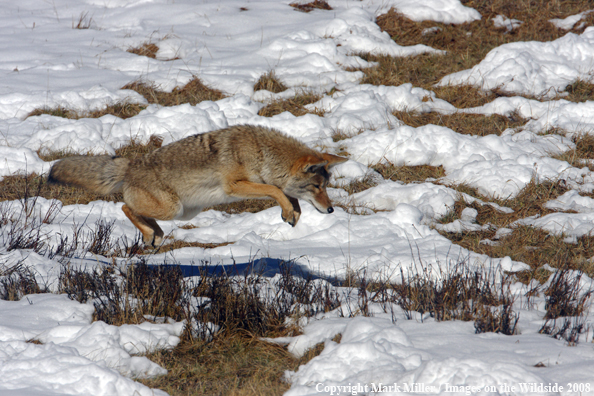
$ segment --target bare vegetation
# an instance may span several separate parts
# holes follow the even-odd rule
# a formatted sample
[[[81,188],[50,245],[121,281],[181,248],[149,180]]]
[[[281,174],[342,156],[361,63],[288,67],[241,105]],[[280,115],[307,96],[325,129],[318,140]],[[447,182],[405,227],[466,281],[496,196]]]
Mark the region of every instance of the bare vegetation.
[[[481,225],[491,225],[488,230],[477,232],[449,233],[440,231],[440,233],[458,245],[475,252],[485,254],[491,257],[501,257],[510,256],[512,260],[519,261],[529,264],[533,269],[529,277],[533,277],[542,282],[549,275],[538,270],[546,263],[555,268],[562,269],[566,268],[580,270],[590,275],[594,275],[594,266],[588,259],[594,255],[594,238],[587,235],[577,238],[576,243],[567,243],[565,235],[553,235],[543,230],[528,226],[513,224],[518,220],[537,215],[542,216],[555,212],[545,207],[545,203],[556,198],[569,190],[563,181],[553,181],[537,182],[533,179],[515,198],[494,200],[482,196],[475,191],[470,194],[487,201],[491,201],[514,210],[512,213],[505,213],[487,205],[480,205],[476,203],[468,204],[461,200],[457,201],[449,214],[440,220],[441,223],[448,223],[460,218],[461,211],[468,206],[478,211],[477,223]],[[495,240],[496,230],[501,227],[512,228],[512,233]]]
[[[254,91],[262,90],[266,90],[274,93],[278,93],[286,90],[287,88],[277,76],[273,70],[272,70],[260,76],[260,77],[254,86]]]
[[[130,89],[137,92],[146,98],[149,103],[154,104],[158,104],[164,106],[175,106],[186,103],[193,105],[206,100],[216,101],[224,98],[225,96],[221,91],[208,87],[196,76],[183,87],[176,87],[170,92],[163,91],[154,83],[147,81],[136,81],[126,85],[121,89]]]
[[[128,49],[127,52],[128,52],[141,56],[145,56],[154,59],[156,59],[156,53],[158,52],[159,48],[155,43],[150,42],[146,42],[141,45],[137,47],[133,47]]]
[[[37,116],[45,114],[53,116],[72,119],[91,118],[98,118],[107,115],[112,115],[124,119],[132,117],[136,115],[141,111],[147,107],[141,104],[133,103],[126,101],[122,101],[98,110],[85,112],[81,112],[74,110],[61,107],[52,108],[44,107],[36,109],[29,113],[27,117]]]
[[[414,182],[423,182],[428,179],[438,179],[446,175],[443,166],[432,166],[428,165],[410,166],[407,165],[397,166],[391,163],[381,163],[372,166],[374,170],[381,174],[384,179],[388,180],[399,181],[406,184]]]
[[[508,128],[516,129],[521,127],[526,124],[527,120],[523,118],[517,113],[513,113],[508,116],[496,115],[498,114],[487,116],[480,114],[472,114],[459,112],[451,114],[443,114],[436,112],[425,113],[407,112],[402,111],[393,113],[396,117],[407,125],[414,127],[418,127],[430,124],[446,127],[458,133],[469,135],[484,136],[492,134],[499,135]]]
[[[181,268],[176,265],[149,266],[137,245],[112,239],[110,223],[97,223],[93,231],[70,240],[64,239],[58,248],[41,242],[31,248],[41,254],[60,260],[63,264],[59,277],[59,291],[77,301],[94,303],[96,319],[112,324],[136,323],[166,317],[178,320],[186,320],[188,324],[180,345],[173,350],[153,353],[149,357],[169,370],[164,377],[141,381],[149,386],[163,389],[173,395],[188,395],[209,393],[242,394],[283,393],[290,386],[280,379],[285,370],[294,370],[321,352],[322,346],[318,345],[300,359],[294,358],[282,347],[261,341],[257,338],[299,334],[298,319],[334,310],[341,316],[371,315],[370,304],[377,304],[396,321],[394,306],[400,307],[409,319],[432,317],[438,320],[457,320],[474,321],[476,333],[491,332],[515,334],[518,315],[513,309],[514,297],[509,288],[515,278],[494,270],[481,271],[471,270],[466,261],[462,259],[437,275],[428,266],[425,272],[401,274],[401,281],[395,282],[383,278],[369,279],[364,274],[352,274],[343,284],[351,289],[337,289],[331,282],[315,279],[308,275],[296,273],[291,263],[280,263],[280,276],[273,280],[257,273],[247,274],[231,267],[219,272],[209,263],[200,264],[195,268],[200,275],[189,280],[183,278]],[[548,313],[542,332],[576,343],[584,330],[584,307],[589,298],[577,293],[574,278],[564,277],[553,281],[545,292]],[[0,298],[12,300],[22,298],[25,294],[45,290],[27,268],[18,263],[10,268],[0,266]],[[23,200],[22,219],[1,215],[0,219],[4,225],[15,223],[13,239],[22,241],[9,249],[23,249],[30,240],[17,237],[24,234],[36,236],[39,242],[41,224],[53,218],[36,219],[32,201]],[[82,270],[71,265],[70,258],[75,250],[80,254],[85,251],[114,258],[113,265]],[[128,257],[130,265],[118,265],[115,257]],[[554,319],[573,316],[569,322],[557,326]],[[19,228],[31,230],[23,233]]]
[[[75,22],[74,17],[72,23],[72,28],[75,29],[83,30],[90,29],[93,23],[93,19],[92,16],[89,16],[89,11],[86,12],[82,11],[78,19],[79,20]]]
[[[438,97],[446,100],[459,108],[479,106],[501,95],[508,95],[501,91],[482,92],[475,88],[466,86],[452,87],[434,87],[446,75],[473,67],[483,59],[489,51],[503,44],[520,41],[552,41],[566,34],[566,31],[557,28],[548,21],[554,18],[563,18],[590,9],[582,2],[535,0],[523,0],[512,2],[501,0],[469,0],[462,3],[478,10],[482,16],[481,20],[458,25],[450,25],[428,21],[422,22],[413,22],[393,9],[377,18],[377,22],[381,29],[389,33],[396,42],[401,45],[425,44],[434,48],[447,51],[446,55],[421,55],[413,57],[397,58],[364,55],[364,59],[379,62],[379,66],[362,70],[366,75],[363,82],[378,85],[397,85],[408,83],[435,91]],[[591,98],[587,84],[577,81],[568,86],[569,100],[581,101]],[[524,22],[519,27],[508,33],[505,28],[496,28],[492,21],[498,14]],[[581,33],[588,26],[592,26],[592,18],[588,18],[585,24],[572,32]],[[428,33],[425,29],[437,28]]]
[[[274,100],[261,109],[258,113],[259,116],[270,117],[287,111],[296,116],[301,116],[307,114],[315,114],[319,116],[323,116],[325,112],[321,109],[317,109],[309,110],[305,108],[306,105],[314,103],[321,99],[322,96],[317,94],[307,92],[303,92],[296,95],[292,98]]]
[[[583,290],[580,286],[581,274],[576,275],[567,270],[562,270],[554,274],[548,287],[545,291],[546,309],[545,322],[541,328],[540,333],[548,334],[557,339],[564,339],[570,345],[576,345],[579,341],[581,335],[591,330],[590,326],[587,326],[585,322],[585,312],[589,307],[589,303],[592,296],[592,290]]]
[[[308,3],[302,4],[294,2],[289,4],[293,8],[298,11],[306,12],[310,12],[314,10],[314,9],[327,10],[332,10],[331,6],[324,0],[315,0],[313,1]]]

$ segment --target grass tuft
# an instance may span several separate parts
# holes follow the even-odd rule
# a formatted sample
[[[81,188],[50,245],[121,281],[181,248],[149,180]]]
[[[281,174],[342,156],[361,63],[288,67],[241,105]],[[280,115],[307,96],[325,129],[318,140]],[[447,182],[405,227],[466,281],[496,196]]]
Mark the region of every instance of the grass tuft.
[[[305,12],[307,13],[313,11],[315,9],[328,10],[332,10],[332,7],[324,0],[315,0],[313,1],[305,4],[293,3],[288,4],[295,9],[295,10]]]
[[[516,129],[521,127],[529,121],[525,119],[516,113],[506,116],[496,114],[488,116],[480,114],[455,113],[453,114],[441,114],[437,112],[424,113],[408,112],[394,112],[393,115],[406,124],[415,128],[430,124],[446,127],[458,133],[467,135],[484,136],[492,134],[499,135],[508,128]]]
[[[141,45],[137,47],[131,47],[126,51],[140,56],[145,56],[154,59],[156,59],[156,55],[159,49],[159,47],[155,44],[151,42],[146,42]]]
[[[405,184],[416,182],[423,182],[428,179],[438,179],[446,175],[443,166],[432,166],[428,165],[412,166],[402,165],[404,166],[397,166],[391,163],[381,163],[372,166],[372,168],[382,175],[383,178],[404,183]]]
[[[93,20],[92,16],[89,16],[89,12],[85,12],[81,12],[81,13],[76,24],[75,25],[75,21],[73,18],[72,24],[72,28],[75,29],[83,30],[90,29],[92,25],[93,21]]]
[[[225,96],[221,91],[208,87],[197,77],[195,77],[183,87],[176,87],[170,92],[161,91],[155,83],[144,81],[136,81],[126,85],[121,89],[130,89],[135,91],[142,95],[150,104],[158,104],[164,106],[175,106],[186,103],[194,105],[206,100],[216,101],[224,98]]]
[[[281,395],[290,388],[290,384],[283,380],[285,370],[296,371],[300,365],[307,361],[294,358],[282,347],[261,340],[248,334],[239,333],[216,338],[211,342],[196,340],[183,342],[172,351],[161,351],[150,354],[147,357],[168,370],[168,375],[152,379],[144,379],[138,380],[151,388],[158,388],[173,396],[178,395]]]
[[[594,169],[594,135],[586,133],[582,133],[572,137],[572,140],[575,144],[575,148],[555,156],[553,158],[566,161],[571,165],[575,167],[580,168],[587,166],[592,170]],[[562,134],[561,130],[558,134]]]
[[[139,104],[126,101],[121,101],[105,107],[105,108],[93,111],[83,112],[79,112],[75,110],[69,109],[59,106],[54,108],[44,107],[35,109],[26,116],[26,118],[34,116],[38,116],[43,114],[70,119],[93,118],[98,118],[107,115],[112,115],[124,119],[132,117],[136,115],[146,108],[146,105]]]
[[[254,91],[265,90],[275,93],[284,92],[288,87],[282,83],[273,70],[268,72],[260,76],[260,77],[254,86]]]
[[[544,318],[545,322],[539,332],[550,335],[557,339],[563,339],[570,345],[576,345],[579,341],[580,335],[590,330],[590,325],[585,324],[586,319],[584,315],[588,312],[588,303],[592,296],[592,290],[585,291],[580,287],[581,274],[576,275],[566,269],[562,269],[554,274],[549,285],[544,292],[545,296],[545,307],[547,311]],[[557,321],[557,319],[562,319],[561,325]]]
[[[287,111],[297,117],[307,114],[315,114],[322,117],[324,114],[323,110],[319,109],[309,110],[305,108],[306,105],[317,102],[321,99],[322,95],[307,92],[303,92],[296,95],[292,98],[275,100],[268,104],[259,111],[258,115],[266,117],[270,117]]]

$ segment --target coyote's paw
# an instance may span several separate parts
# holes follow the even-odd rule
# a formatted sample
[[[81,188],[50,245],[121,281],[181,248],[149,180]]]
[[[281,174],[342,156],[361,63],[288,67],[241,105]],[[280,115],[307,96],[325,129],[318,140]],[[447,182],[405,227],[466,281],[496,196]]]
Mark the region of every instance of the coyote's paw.
[[[143,241],[145,248],[155,248],[155,249],[161,246],[163,242],[164,241],[162,236],[153,234],[151,235],[144,235],[143,237]]]
[[[294,227],[297,223],[299,219],[300,215],[300,212],[297,212],[292,209],[291,210],[287,210],[287,211],[283,210],[281,216],[284,222],[286,222],[292,226]]]

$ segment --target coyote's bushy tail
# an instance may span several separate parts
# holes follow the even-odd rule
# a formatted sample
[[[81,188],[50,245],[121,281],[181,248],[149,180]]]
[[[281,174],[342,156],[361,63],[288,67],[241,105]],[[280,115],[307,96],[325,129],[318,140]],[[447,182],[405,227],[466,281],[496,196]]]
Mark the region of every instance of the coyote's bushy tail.
[[[58,183],[78,186],[97,194],[105,195],[121,191],[123,182],[124,176],[129,164],[129,160],[125,158],[103,155],[101,156],[76,156],[65,158],[55,163],[51,169],[48,178],[48,183]]]

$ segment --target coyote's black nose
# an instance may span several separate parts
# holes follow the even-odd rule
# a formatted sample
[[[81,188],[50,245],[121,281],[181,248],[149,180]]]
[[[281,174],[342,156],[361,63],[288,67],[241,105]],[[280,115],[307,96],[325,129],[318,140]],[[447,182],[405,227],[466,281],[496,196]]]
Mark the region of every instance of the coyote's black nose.
[[[327,209],[328,213],[333,213],[334,209],[331,207],[330,207]]]

